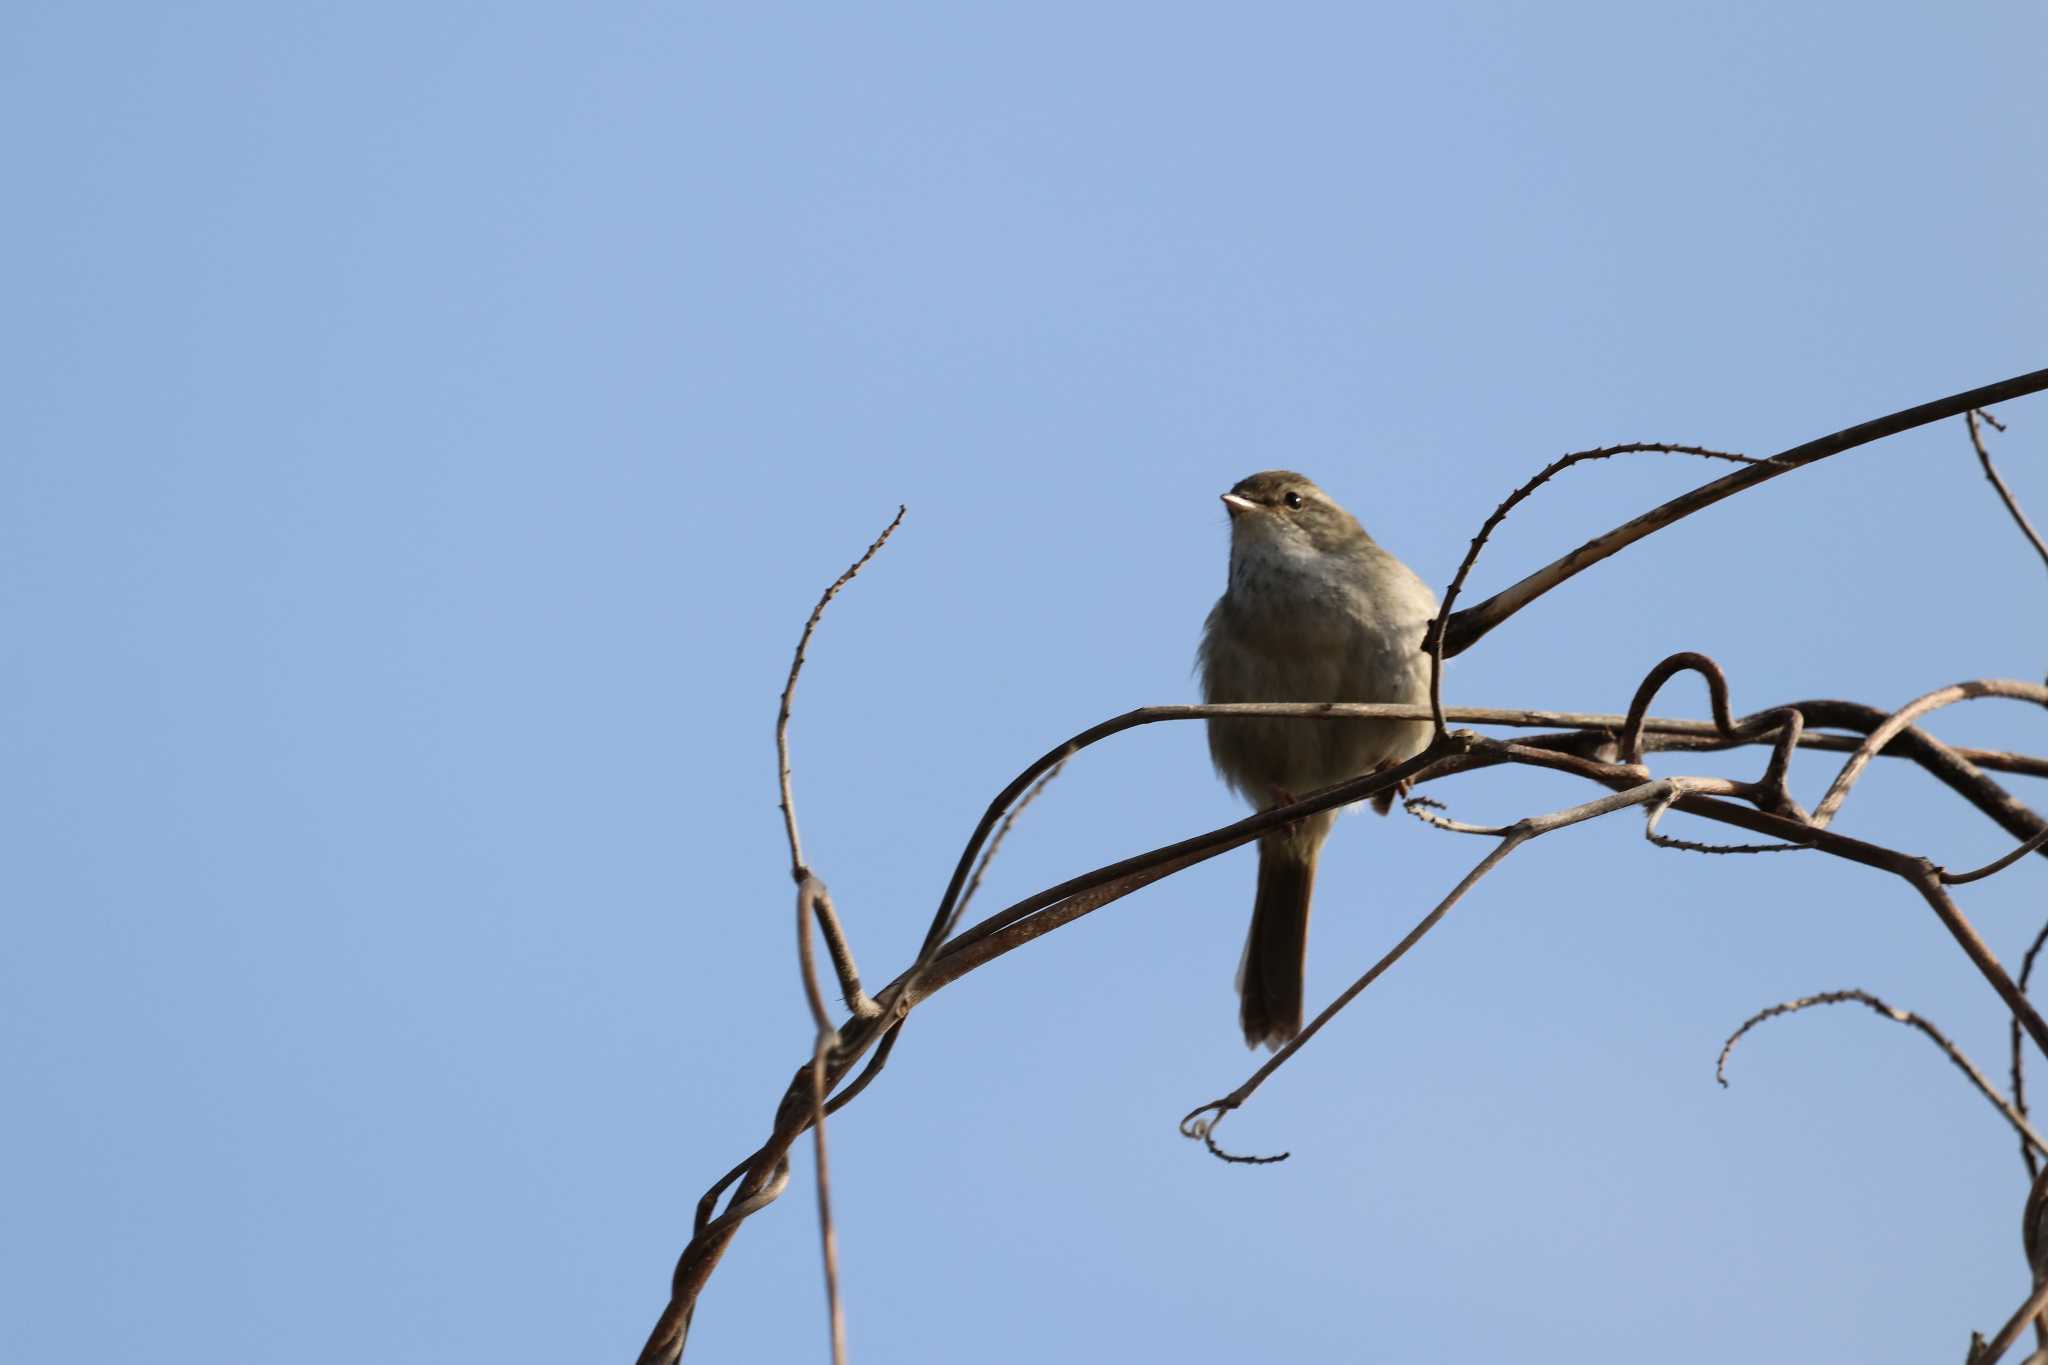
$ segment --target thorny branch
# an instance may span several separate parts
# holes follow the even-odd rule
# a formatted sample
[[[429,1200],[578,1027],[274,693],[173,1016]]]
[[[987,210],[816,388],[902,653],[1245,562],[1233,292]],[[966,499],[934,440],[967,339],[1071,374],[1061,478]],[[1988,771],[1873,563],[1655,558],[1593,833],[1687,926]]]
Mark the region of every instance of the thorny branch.
[[[1387,956],[1327,1008],[1301,1037],[1230,1095],[1190,1114],[1183,1126],[1213,1146],[1212,1127],[1442,918],[1454,903],[1520,844],[1545,832],[1627,808],[1644,809],[1647,829],[1669,808],[1893,874],[1910,884],[1952,934],[2036,1045],[2048,1053],[2048,1029],[1949,896],[1945,886],[1993,874],[2043,846],[2048,824],[1986,775],[1991,771],[2048,775],[2048,758],[1947,746],[1913,725],[1914,707],[1890,714],[1850,701],[1796,702],[1738,720],[1727,714],[1725,679],[1705,656],[1674,656],[1624,717],[1443,707],[1440,665],[1552,587],[1664,526],[1777,475],[1897,432],[2048,388],[2048,371],[2038,371],[1859,424],[1760,461],[1697,448],[1642,444],[1582,452],[1554,464],[1498,508],[1474,543],[1427,638],[1434,676],[1428,708],[1281,705],[1145,707],[1087,729],[1029,766],[992,801],[961,854],[915,962],[873,997],[864,995],[830,898],[803,862],[790,792],[787,739],[790,703],[805,648],[827,602],[879,548],[897,522],[826,592],[804,628],[777,718],[778,768],[803,932],[806,995],[819,1031],[811,1055],[789,1083],[766,1142],[706,1191],[673,1278],[670,1300],[639,1359],[667,1363],[679,1357],[695,1301],[741,1222],[777,1198],[789,1180],[789,1149],[807,1128],[818,1134],[821,1197],[825,1179],[822,1121],[861,1093],[886,1062],[905,1017],[921,1001],[977,967],[1161,878],[1227,851],[1303,815],[1357,802],[1409,780],[1430,781],[1506,763],[1547,768],[1606,786],[1614,795],[1483,832],[1501,841]],[[1403,713],[1435,722],[1435,737],[1423,753],[1394,769],[1341,783],[1293,803],[1100,868],[1016,902],[963,931],[954,932],[996,844],[1046,777],[1078,751],[1136,726],[1236,713],[1332,718]],[[1495,524],[1547,479],[1570,464],[1640,449],[1736,459],[1745,466],[1609,531],[1476,606],[1451,614],[1453,600]],[[1925,859],[1826,829],[1872,755],[1910,759],[2022,840],[2021,846],[1974,874],[1950,876]],[[1653,778],[1643,766],[1644,753],[1727,748],[1769,742],[1773,749],[1765,772],[1754,783],[1696,777]],[[1784,788],[1789,756],[1802,747],[1851,753],[1824,811],[1808,817]],[[1657,685],[1683,667],[1705,672],[1716,703],[1712,722],[1650,718],[1645,711]],[[852,1015],[833,1030],[810,962],[808,925],[814,917],[826,938]],[[1968,682],[1914,704],[1924,710],[1969,696],[2002,695],[2037,700],[2023,684]],[[1512,743],[1446,728],[1452,722],[1557,729]],[[835,1278],[828,1204],[821,1198],[821,1233],[829,1285]],[[834,1352],[844,1345],[834,1290]]]

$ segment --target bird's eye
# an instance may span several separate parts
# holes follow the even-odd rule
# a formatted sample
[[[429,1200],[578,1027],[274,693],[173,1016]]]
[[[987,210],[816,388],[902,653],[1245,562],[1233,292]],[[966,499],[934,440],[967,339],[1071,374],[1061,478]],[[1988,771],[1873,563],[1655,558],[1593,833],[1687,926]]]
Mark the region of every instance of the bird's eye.
[[[1284,495],[1284,504],[1291,509],[1299,509],[1303,504],[1303,500],[1299,493],[1290,491]]]

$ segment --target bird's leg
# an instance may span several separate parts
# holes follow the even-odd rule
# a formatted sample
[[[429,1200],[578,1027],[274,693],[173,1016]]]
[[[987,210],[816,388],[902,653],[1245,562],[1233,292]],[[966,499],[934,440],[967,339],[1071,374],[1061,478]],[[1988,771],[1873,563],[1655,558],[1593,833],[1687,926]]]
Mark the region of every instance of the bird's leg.
[[[1293,804],[1301,798],[1278,784],[1269,784],[1269,805],[1265,808],[1269,810]]]
[[[1404,800],[1409,796],[1413,785],[1409,779],[1402,779],[1391,791],[1383,792],[1371,798],[1371,802],[1378,813],[1382,815],[1388,814],[1395,800]],[[1383,772],[1406,760],[1388,759],[1376,765],[1372,771],[1376,773]]]

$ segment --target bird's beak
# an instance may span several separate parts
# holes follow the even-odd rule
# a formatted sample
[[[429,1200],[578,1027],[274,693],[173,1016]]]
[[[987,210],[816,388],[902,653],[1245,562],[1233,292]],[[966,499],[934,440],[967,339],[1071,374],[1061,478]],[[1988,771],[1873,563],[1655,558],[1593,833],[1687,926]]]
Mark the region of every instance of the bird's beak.
[[[1221,495],[1221,500],[1224,504],[1229,514],[1233,519],[1241,512],[1252,510],[1256,507],[1255,503],[1234,493],[1227,492]]]

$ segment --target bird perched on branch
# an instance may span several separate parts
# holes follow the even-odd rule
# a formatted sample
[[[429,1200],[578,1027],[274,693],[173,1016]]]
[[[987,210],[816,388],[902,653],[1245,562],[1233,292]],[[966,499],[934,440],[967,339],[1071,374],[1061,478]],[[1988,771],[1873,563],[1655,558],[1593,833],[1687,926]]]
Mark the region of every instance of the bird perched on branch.
[[[1427,702],[1430,664],[1420,645],[1438,602],[1420,578],[1370,537],[1356,519],[1308,479],[1290,471],[1266,471],[1246,477],[1222,496],[1231,524],[1228,586],[1207,619],[1197,661],[1207,702]],[[1226,782],[1260,811],[1290,803],[1323,787],[1401,762],[1424,749],[1432,731],[1428,721],[1210,718],[1207,731],[1214,765]],[[1238,978],[1241,1023],[1247,1045],[1278,1047],[1301,1031],[1308,918],[1317,859],[1338,814],[1332,810],[1302,818],[1260,837],[1256,899]],[[1374,799],[1382,815],[1391,806],[1392,792]]]

